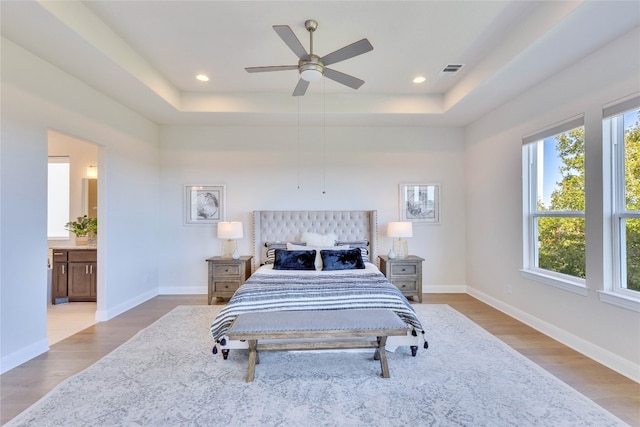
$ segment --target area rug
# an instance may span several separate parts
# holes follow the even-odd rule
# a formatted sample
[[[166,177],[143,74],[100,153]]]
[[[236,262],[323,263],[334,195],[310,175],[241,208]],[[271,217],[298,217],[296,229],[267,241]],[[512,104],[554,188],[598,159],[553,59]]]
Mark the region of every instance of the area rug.
[[[245,383],[248,353],[244,350],[232,351],[228,360],[211,354],[212,340],[208,329],[220,306],[179,306],[89,368],[66,380],[35,404],[6,425],[13,426],[329,426],[622,426],[626,424],[512,349],[449,306],[424,304],[414,306],[427,331],[430,348],[412,357],[409,349],[401,348],[388,356],[391,379],[380,378],[380,363],[372,359],[370,352],[317,352],[263,353],[256,369],[254,383]]]

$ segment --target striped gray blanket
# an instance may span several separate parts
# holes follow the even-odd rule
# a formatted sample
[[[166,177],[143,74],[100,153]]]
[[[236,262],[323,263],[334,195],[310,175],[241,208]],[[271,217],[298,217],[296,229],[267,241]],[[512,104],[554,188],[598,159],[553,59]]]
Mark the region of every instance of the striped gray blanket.
[[[216,342],[220,342],[237,316],[242,313],[257,311],[288,311],[360,309],[391,309],[418,333],[424,334],[424,330],[413,308],[399,290],[372,264],[367,263],[365,270],[317,271],[275,271],[269,266],[264,266],[257,270],[238,290],[216,317],[211,327],[212,336]]]

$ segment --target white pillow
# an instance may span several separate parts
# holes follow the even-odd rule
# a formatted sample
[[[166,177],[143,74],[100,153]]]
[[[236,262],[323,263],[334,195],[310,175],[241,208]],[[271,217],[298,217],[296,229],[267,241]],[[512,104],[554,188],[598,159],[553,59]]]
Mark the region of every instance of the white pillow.
[[[316,250],[315,266],[316,270],[322,270],[323,266],[320,251],[324,249],[325,250],[346,250],[351,248],[347,245],[335,246],[312,246],[306,245],[306,246],[291,244],[293,243],[287,243],[287,250]]]
[[[301,236],[301,241],[305,242],[309,246],[318,246],[327,247],[334,246],[337,239],[336,233],[329,233],[322,235],[317,233],[309,232],[304,232]]]

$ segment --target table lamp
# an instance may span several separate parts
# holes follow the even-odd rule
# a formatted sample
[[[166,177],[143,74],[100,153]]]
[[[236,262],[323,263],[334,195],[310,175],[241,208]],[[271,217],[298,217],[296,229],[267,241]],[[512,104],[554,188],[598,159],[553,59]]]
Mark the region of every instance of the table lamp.
[[[239,259],[240,257],[237,246],[237,239],[243,238],[243,228],[241,222],[218,222],[217,232],[217,236],[219,239],[223,239],[222,248],[222,257],[235,259]]]
[[[399,259],[405,259],[408,255],[408,249],[407,242],[403,237],[412,237],[412,222],[388,222],[387,235],[392,238],[398,238],[393,240],[393,246],[388,255],[390,259],[398,258]]]

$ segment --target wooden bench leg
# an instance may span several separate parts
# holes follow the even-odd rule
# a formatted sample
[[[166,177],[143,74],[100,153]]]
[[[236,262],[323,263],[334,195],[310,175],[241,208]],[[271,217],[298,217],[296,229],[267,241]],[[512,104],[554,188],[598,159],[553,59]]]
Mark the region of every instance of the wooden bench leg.
[[[255,365],[258,357],[257,354],[257,340],[248,340],[249,350],[249,357],[248,370],[246,380],[246,382],[252,382],[254,378],[255,369]]]
[[[387,338],[386,336],[380,336],[382,337],[377,337],[378,345],[375,356],[378,356],[381,364],[382,376],[384,378],[390,378],[390,375],[387,360],[385,347]]]

